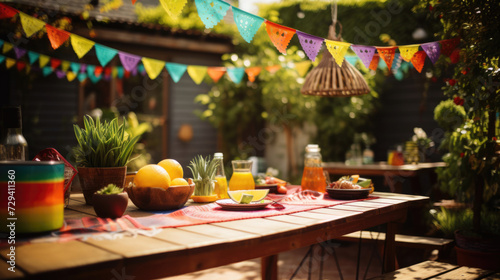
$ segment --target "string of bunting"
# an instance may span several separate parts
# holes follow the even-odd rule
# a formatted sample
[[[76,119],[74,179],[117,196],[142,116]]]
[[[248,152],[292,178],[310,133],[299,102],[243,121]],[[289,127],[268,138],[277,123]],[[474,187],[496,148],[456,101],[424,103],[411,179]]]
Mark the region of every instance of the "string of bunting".
[[[4,4],[0,2],[0,19],[9,18],[19,15],[20,20],[23,30],[28,38],[45,27],[46,32],[53,49],[57,49],[65,42],[69,40],[74,51],[80,59],[84,56],[93,48],[101,66],[94,66],[97,71],[104,67],[117,55],[126,71],[133,72],[139,67],[143,68],[150,79],[156,79],[165,67],[176,84],[186,71],[193,81],[199,85],[207,74],[216,83],[225,73],[234,83],[239,83],[246,72],[249,80],[253,82],[263,68],[259,66],[249,67],[214,67],[171,63],[146,57],[142,57],[107,47],[80,36],[57,28]],[[215,26],[225,15],[230,7],[233,9],[234,19],[241,34],[246,41],[250,42],[262,23],[266,22],[266,29],[273,43],[281,53],[286,53],[286,49],[292,37],[296,33],[305,52],[311,61],[296,62],[294,66],[300,75],[304,76],[315,59],[324,42],[330,52],[335,58],[337,63],[341,66],[349,46],[355,52],[364,65],[370,69],[375,70],[380,66],[389,68],[391,70],[397,47],[377,47],[354,45],[344,42],[331,41],[302,32],[288,27],[276,24],[232,6],[222,0],[195,0],[199,15],[207,28]],[[458,56],[457,47],[459,43],[459,38],[418,45],[404,46],[400,47],[401,57],[406,61],[410,61],[420,73],[427,55],[434,64],[440,54],[449,55],[453,59],[453,55]],[[186,1],[167,1],[160,0],[164,8],[169,10],[170,15],[175,16],[181,12],[183,6],[179,9],[172,6]],[[269,72],[274,72],[281,68],[281,64],[264,67]],[[10,43],[3,42],[3,53],[9,50]],[[387,66],[382,66],[379,62],[381,56]],[[423,47],[424,51],[418,51],[419,46]],[[412,51],[414,55],[408,60]],[[58,59],[52,59],[57,63]],[[42,56],[42,61],[46,58]]]
[[[293,36],[296,34],[303,49],[311,61],[315,61],[320,49],[324,43],[334,58],[337,64],[341,67],[345,56],[349,48],[360,58],[365,67],[372,69],[377,65],[380,58],[385,62],[390,71],[397,49],[405,62],[411,62],[419,73],[422,69],[427,56],[434,65],[441,54],[450,57],[452,62],[458,61],[459,51],[458,46],[460,42],[459,38],[448,39],[420,44],[384,47],[356,45],[346,42],[334,41],[315,36],[289,27],[280,25],[237,8],[221,0],[195,0],[195,4],[197,8],[198,14],[207,29],[212,28],[220,22],[231,7],[234,20],[240,33],[244,40],[250,43],[262,24],[265,24],[267,32],[271,41],[280,53],[286,54],[286,49]],[[162,6],[170,16],[177,17],[180,13],[188,0],[181,0],[173,1],[161,0]]]

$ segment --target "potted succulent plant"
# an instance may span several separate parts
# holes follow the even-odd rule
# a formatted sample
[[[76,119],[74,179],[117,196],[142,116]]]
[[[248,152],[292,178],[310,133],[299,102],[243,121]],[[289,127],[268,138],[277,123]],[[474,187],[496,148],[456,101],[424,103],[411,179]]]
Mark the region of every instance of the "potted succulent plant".
[[[215,176],[216,170],[219,164],[217,160],[214,160],[209,157],[204,158],[200,155],[193,159],[188,167],[191,171],[193,176],[193,181],[195,185],[194,193],[192,197],[193,201],[198,202],[211,202],[217,200],[217,194],[214,193],[215,183]]]
[[[107,186],[101,189],[94,193],[93,198],[93,206],[96,213],[99,217],[104,218],[118,218],[122,216],[126,209],[128,204],[128,194],[122,190],[125,189],[117,187],[115,184],[108,184]]]
[[[84,119],[84,129],[74,124],[74,130],[78,145],[72,149],[78,169],[80,184],[87,204],[92,204],[92,195],[103,186],[113,184],[122,187],[124,183],[127,169],[127,164],[133,151],[134,146],[140,137],[138,136],[131,138],[125,132],[125,123],[118,125],[118,119],[115,118],[109,122],[106,121],[102,123],[98,117],[95,121],[88,114]]]

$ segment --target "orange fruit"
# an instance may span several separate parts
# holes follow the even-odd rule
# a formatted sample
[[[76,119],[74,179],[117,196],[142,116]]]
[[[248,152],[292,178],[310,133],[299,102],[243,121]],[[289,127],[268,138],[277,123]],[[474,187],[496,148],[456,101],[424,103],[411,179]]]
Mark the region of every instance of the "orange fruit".
[[[185,179],[181,178],[176,178],[172,180],[170,185],[172,186],[189,185],[187,181]]]
[[[153,164],[149,164],[139,169],[134,179],[134,185],[141,187],[155,187],[167,189],[171,185],[171,181],[170,177],[168,173],[165,169],[158,165]]]
[[[162,167],[167,171],[170,176],[171,179],[182,178],[183,178],[183,169],[180,163],[173,159],[164,159],[157,164]]]

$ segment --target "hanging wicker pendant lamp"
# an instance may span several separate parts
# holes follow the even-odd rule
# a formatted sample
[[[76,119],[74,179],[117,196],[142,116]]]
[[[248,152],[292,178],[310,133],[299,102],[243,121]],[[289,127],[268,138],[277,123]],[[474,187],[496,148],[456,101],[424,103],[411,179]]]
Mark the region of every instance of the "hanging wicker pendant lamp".
[[[337,96],[355,96],[369,93],[370,89],[364,78],[360,72],[346,60],[343,63],[341,68],[335,61],[335,60],[327,49],[325,48],[322,59],[318,65],[310,71],[306,77],[301,93],[305,95],[326,96],[332,97]],[[329,31],[328,39],[337,41],[341,41],[342,27],[339,22],[340,28],[339,36],[338,37],[335,32],[335,27],[337,23],[336,16],[337,4],[332,5],[332,18],[333,24],[330,26]]]

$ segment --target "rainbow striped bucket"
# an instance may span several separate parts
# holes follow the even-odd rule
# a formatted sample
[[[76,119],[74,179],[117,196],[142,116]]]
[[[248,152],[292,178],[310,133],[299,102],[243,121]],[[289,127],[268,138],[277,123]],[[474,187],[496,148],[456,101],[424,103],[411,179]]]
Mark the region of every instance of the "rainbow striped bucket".
[[[29,233],[37,233],[56,230],[63,226],[64,218],[64,162],[60,161],[44,161],[40,162],[30,161],[0,161],[0,223],[2,232]]]

